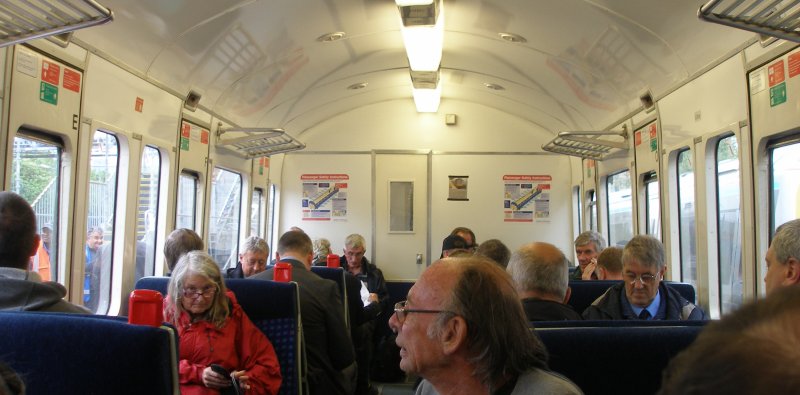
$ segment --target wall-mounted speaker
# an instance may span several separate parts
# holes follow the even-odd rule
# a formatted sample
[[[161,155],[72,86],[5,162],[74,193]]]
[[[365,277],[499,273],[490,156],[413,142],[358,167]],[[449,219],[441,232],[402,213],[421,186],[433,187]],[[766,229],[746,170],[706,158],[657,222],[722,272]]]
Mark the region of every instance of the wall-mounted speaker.
[[[186,97],[184,101],[184,108],[188,110],[193,112],[196,110],[202,95],[194,90],[190,90]]]

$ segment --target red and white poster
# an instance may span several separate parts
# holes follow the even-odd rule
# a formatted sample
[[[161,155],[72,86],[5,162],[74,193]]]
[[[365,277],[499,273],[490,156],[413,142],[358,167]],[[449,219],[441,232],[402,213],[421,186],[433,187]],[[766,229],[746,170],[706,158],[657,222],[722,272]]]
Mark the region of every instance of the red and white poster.
[[[302,221],[343,221],[347,219],[347,190],[349,178],[348,174],[301,174],[302,188],[302,198],[301,202],[302,216]]]
[[[549,222],[550,216],[550,193],[552,178],[550,175],[503,175],[504,189],[504,222]]]

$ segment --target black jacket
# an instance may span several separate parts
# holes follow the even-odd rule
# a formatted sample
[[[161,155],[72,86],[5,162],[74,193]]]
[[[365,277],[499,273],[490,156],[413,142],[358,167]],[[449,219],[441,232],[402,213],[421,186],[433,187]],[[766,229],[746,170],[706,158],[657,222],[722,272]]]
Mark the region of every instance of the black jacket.
[[[637,319],[627,299],[623,282],[613,286],[591,304],[582,314],[584,319],[589,320],[624,320]],[[659,290],[661,297],[661,303],[656,319],[671,320],[706,320],[707,318],[701,308],[688,301],[662,281],[659,286]]]

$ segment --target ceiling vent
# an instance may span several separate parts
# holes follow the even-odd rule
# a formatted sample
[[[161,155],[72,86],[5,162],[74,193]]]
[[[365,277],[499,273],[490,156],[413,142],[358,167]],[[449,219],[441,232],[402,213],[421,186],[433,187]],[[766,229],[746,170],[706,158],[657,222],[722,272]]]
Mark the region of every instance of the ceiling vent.
[[[34,39],[47,37],[51,41],[64,47],[68,45],[73,31],[84,28],[106,23],[113,20],[113,12],[92,0],[2,0],[0,4],[0,48]]]
[[[761,34],[795,42],[800,42],[800,8],[800,2],[795,0],[711,0],[698,10],[698,17],[703,20],[728,26],[750,31]]]
[[[602,160],[609,155],[619,151],[628,151],[628,136],[627,127],[623,126],[623,131],[573,131],[561,132],[553,140],[542,146],[543,150],[550,152],[580,157],[586,159]]]
[[[218,138],[217,145],[235,152],[244,158],[249,159],[304,149],[305,145],[286,133],[283,129],[273,128],[220,128],[217,133]],[[221,137],[225,135],[225,140]]]

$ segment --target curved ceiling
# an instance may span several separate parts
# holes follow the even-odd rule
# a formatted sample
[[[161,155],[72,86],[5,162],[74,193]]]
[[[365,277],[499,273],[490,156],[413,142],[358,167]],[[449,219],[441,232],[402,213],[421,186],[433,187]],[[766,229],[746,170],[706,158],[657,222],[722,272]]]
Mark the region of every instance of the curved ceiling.
[[[77,32],[76,39],[178,92],[199,91],[202,95],[201,106],[242,127],[282,127],[295,136],[329,118],[375,102],[411,99],[411,83],[399,25],[399,14],[393,0],[113,0],[100,1],[115,12],[115,22]],[[605,128],[639,107],[639,95],[648,90],[657,98],[753,38],[754,34],[699,21],[696,14],[703,0],[444,0],[445,34],[441,66],[442,100],[452,103],[479,103],[532,123],[554,134],[564,130]],[[502,39],[499,33],[513,33],[528,41],[516,44]],[[345,33],[341,40],[325,41],[320,38],[335,31]]]

